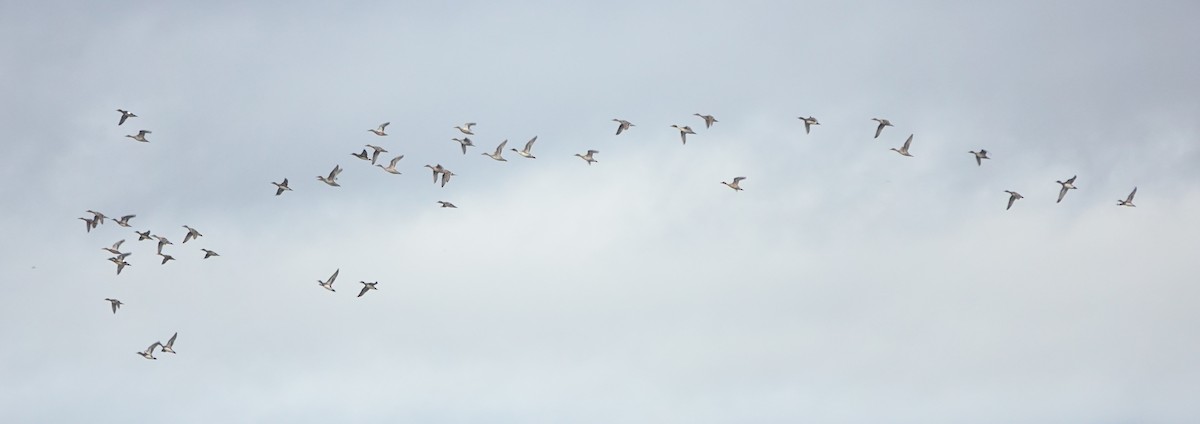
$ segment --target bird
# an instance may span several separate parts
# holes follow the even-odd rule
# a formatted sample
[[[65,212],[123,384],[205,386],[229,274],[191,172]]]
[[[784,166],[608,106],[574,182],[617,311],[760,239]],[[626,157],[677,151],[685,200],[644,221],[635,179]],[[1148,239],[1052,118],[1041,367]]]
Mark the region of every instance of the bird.
[[[107,260],[113,261],[112,262],[117,265],[117,275],[119,275],[125,266],[132,266],[122,258],[116,257],[112,257]]]
[[[462,125],[463,126],[458,126],[454,127],[464,134],[471,135],[475,135],[472,131],[472,126],[476,125],[476,123],[470,122]]]
[[[978,152],[972,151],[967,152],[974,155],[977,162],[977,165],[981,166],[981,159],[991,159],[987,155],[987,150],[982,149]]]
[[[384,152],[388,152],[387,150],[381,147],[368,144],[365,146],[374,150],[372,154],[370,160],[373,165],[376,164],[376,161],[379,155]]]
[[[439,175],[444,169],[443,165],[438,164],[435,166],[426,164],[424,167],[431,168],[433,175],[433,181],[436,185]]]
[[[908,150],[911,144],[914,135],[910,135],[900,149],[891,148],[890,150],[895,151],[904,156],[913,157],[909,154]]]
[[[368,283],[364,281],[359,281],[364,285],[357,297],[362,297],[367,291],[372,290],[377,290],[376,285],[378,284],[377,280],[376,282]]]
[[[1071,177],[1071,178],[1064,182],[1055,180],[1057,181],[1055,182],[1061,185],[1060,192],[1056,203],[1060,203],[1070,189],[1078,189],[1073,184],[1077,176],[1077,175]]]
[[[733,179],[732,183],[728,182],[723,182],[721,183],[737,191],[743,191],[739,184],[743,180],[747,178],[739,176]]]
[[[123,227],[130,227],[128,221],[133,218],[137,216],[135,215],[126,215],[124,216],[123,216],[118,219],[114,220],[114,222]]]
[[[192,227],[186,225],[181,226],[189,231],[184,238],[182,243],[185,243],[191,239],[195,239],[199,237],[204,236]]]
[[[104,223],[104,219],[109,218],[102,213],[91,210],[87,210],[86,212],[93,214],[95,220],[97,220],[97,225],[102,224]]]
[[[165,265],[168,261],[173,260],[174,260],[173,256],[165,254],[159,253],[160,254],[157,254],[163,258],[161,262],[162,265]]]
[[[322,281],[318,280],[319,285],[330,291],[335,291],[332,286],[334,282],[340,271],[340,267],[332,274],[327,281]]]
[[[176,331],[168,341],[165,345],[161,345],[161,352],[171,353],[173,354],[177,353],[173,349],[173,344],[177,337],[178,333]]]
[[[1119,200],[1118,206],[1137,207],[1133,203],[1133,199],[1137,191],[1137,187],[1135,187],[1127,197],[1125,201]]]
[[[706,127],[706,128],[710,128],[713,123],[718,122],[720,122],[711,115],[703,115],[695,112],[694,116],[696,116],[700,117],[705,121]]]
[[[125,240],[123,239],[116,242],[110,247],[103,248],[101,249],[112,253],[118,255],[122,253],[118,250]]]
[[[586,161],[589,166],[594,162],[599,162],[593,158],[593,155],[600,153],[596,150],[589,150],[584,154],[574,154],[577,156]]]
[[[677,125],[670,126],[677,129],[680,130],[682,143],[686,145],[686,134],[696,134],[689,126],[685,126],[681,127]]]
[[[462,139],[454,138],[451,139],[461,144],[462,151],[464,155],[467,153],[467,146],[474,146],[473,142],[467,137],[463,137]]]
[[[449,202],[443,201],[437,201],[437,203],[441,205],[442,208],[458,208],[454,204]]]
[[[205,248],[201,248],[202,251],[205,252],[205,256],[201,259],[206,259],[213,256],[221,256],[216,252]]]
[[[138,354],[147,359],[153,360],[158,359],[153,356],[154,350],[162,344],[156,341],[151,345],[144,351],[140,352],[135,352]]]
[[[1007,210],[1011,209],[1012,206],[1015,201],[1024,197],[1018,193],[1013,191],[1005,190],[1006,193],[1010,194],[1010,195],[1006,209]]]
[[[172,245],[174,244],[167,239],[167,238],[160,236],[153,236],[158,240],[157,249],[157,254],[161,254],[163,246],[166,245]]]
[[[153,237],[150,232],[149,230],[143,232],[139,232],[135,230],[135,232],[139,237],[138,241],[142,241]]]
[[[86,229],[90,234],[90,230],[96,227],[97,225],[97,218],[94,217],[89,219],[90,218],[84,218],[80,217],[82,218],[77,218],[84,221]]]
[[[503,149],[507,142],[506,138],[496,149],[495,152],[491,154],[487,153],[482,153],[482,155],[488,156],[497,161],[507,161],[502,156]]]
[[[137,115],[125,110],[121,109],[117,109],[116,111],[120,112],[122,115],[119,120],[118,125],[122,125],[127,119],[133,117],[137,117]]]
[[[404,155],[399,155],[391,160],[389,165],[386,168],[382,165],[375,165],[381,168],[385,171],[392,174],[402,174],[396,168],[397,163],[404,158]]]
[[[115,314],[117,311],[123,304],[120,300],[110,298],[106,298],[105,300],[110,302],[113,314]]]
[[[149,142],[149,140],[145,138],[145,135],[153,133],[151,131],[145,130],[141,130],[135,135],[126,135],[125,137],[131,138],[137,141],[142,142]]]
[[[352,153],[352,156],[356,157],[360,159],[369,161],[370,159],[365,148],[359,153]]]
[[[617,119],[613,118],[612,121],[620,123],[616,132],[616,135],[620,135],[622,132],[627,131],[633,126],[635,125],[628,121],[621,119]]]
[[[273,182],[271,183],[277,187],[276,196],[280,195],[285,191],[293,191],[288,185],[288,180],[286,177],[281,183]]]
[[[390,124],[390,122],[387,122],[380,124],[377,129],[369,129],[368,131],[373,133],[378,136],[388,136],[385,132],[386,127]]]
[[[518,151],[518,150],[514,148],[510,150],[517,152],[520,156],[532,159],[536,159],[536,157],[531,154],[531,149],[533,145],[537,140],[537,136],[535,136],[527,142],[522,150]]]
[[[340,187],[336,180],[338,176],[342,171],[339,165],[335,165],[335,168],[329,173],[328,177],[321,176],[317,176],[317,179],[331,186]]]
[[[810,116],[808,117],[799,117],[798,119],[802,120],[805,126],[806,134],[810,133],[810,129],[811,125],[820,125],[816,118]]]
[[[875,118],[871,119],[879,123],[876,130],[875,137],[873,138],[878,138],[882,131],[884,127],[889,126],[893,126],[889,120],[885,119]]]
[[[444,187],[451,177],[456,175],[458,175],[447,169],[443,169],[441,173],[441,187]]]

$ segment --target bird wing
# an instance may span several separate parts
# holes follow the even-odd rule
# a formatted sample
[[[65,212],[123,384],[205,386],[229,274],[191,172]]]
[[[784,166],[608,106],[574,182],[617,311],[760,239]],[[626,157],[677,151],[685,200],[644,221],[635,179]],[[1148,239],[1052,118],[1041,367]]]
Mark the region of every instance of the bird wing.
[[[981,166],[981,157],[979,154],[975,154],[975,158],[978,166]]]
[[[119,250],[121,245],[123,244],[125,240],[123,239],[113,244],[112,248],[115,250]],[[1132,194],[1131,197],[1132,199]]]
[[[128,115],[122,111],[122,115],[120,118],[118,125],[122,125],[125,122],[129,115]]]
[[[1136,186],[1131,193],[1128,196],[1126,200],[1127,203],[1132,203],[1132,202],[1137,191],[1137,190]]]
[[[170,348],[172,347],[174,342],[176,339],[178,333],[176,332],[168,341],[165,346],[165,347]]]
[[[161,346],[161,343],[156,341],[151,345],[149,346],[145,352],[147,354],[152,354],[155,348]]]
[[[886,126],[881,122],[880,123],[877,127],[876,131],[875,136],[874,138],[878,138],[881,133],[882,129]]]
[[[906,140],[902,148],[903,150],[907,151],[910,146],[913,139],[913,135],[910,134],[910,135]]]
[[[1014,203],[1017,198],[1015,195],[1010,195],[1010,199],[1008,200],[1008,204],[1006,208],[1006,210],[1009,210]]]
[[[114,314],[117,312],[118,305],[117,302],[111,299],[105,299],[110,301],[111,307]]]
[[[1060,190],[1060,192],[1058,198],[1056,202],[1057,203],[1061,202],[1065,195],[1068,191],[1068,188],[1064,185]]]
[[[332,170],[327,178],[327,179],[331,180],[336,178],[339,173],[341,172],[340,165],[336,165],[334,169]]]
[[[390,163],[389,167],[393,167],[394,168],[397,163],[402,159],[404,158],[404,155],[399,155],[391,160]]]
[[[382,124],[378,127],[378,128],[380,132],[384,132],[386,127],[390,124],[390,122],[386,122]]]
[[[507,140],[504,140],[496,149],[494,155],[499,156],[502,152],[503,149],[507,142]]]
[[[537,140],[538,136],[535,136],[527,142],[524,147],[523,151],[527,153],[531,150],[532,146]]]
[[[365,282],[363,282],[359,281],[364,284],[357,297],[362,297],[369,289]]]
[[[733,182],[734,184],[738,184],[741,181],[747,178],[742,176],[741,176],[733,178]]]
[[[594,154],[598,154],[600,152],[596,150],[588,150],[587,153],[589,156]]]
[[[340,268],[336,270],[326,282],[328,285],[332,286],[333,283],[337,277],[340,272]]]

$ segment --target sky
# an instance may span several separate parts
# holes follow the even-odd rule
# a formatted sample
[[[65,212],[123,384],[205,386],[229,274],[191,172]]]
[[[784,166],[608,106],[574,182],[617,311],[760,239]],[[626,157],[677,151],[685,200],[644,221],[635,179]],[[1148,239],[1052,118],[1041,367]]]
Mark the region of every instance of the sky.
[[[670,423],[1185,423],[1200,420],[1192,394],[1200,391],[1196,241],[1200,234],[1200,79],[1196,2],[836,2],[246,2],[60,2],[0,2],[0,126],[6,130],[0,162],[5,307],[0,312],[0,422],[117,422],[152,416],[177,422]],[[350,156],[368,143],[403,156],[395,176]],[[532,160],[507,152],[503,163],[481,156],[506,139],[516,149],[536,135]],[[135,214],[128,229],[108,221],[89,232],[79,220],[90,208],[112,217]],[[131,265],[118,275],[102,249],[123,238]],[[137,241],[135,230],[164,235],[174,260],[161,266],[152,241]],[[179,332],[174,350],[151,361],[134,354]],[[444,188],[432,183],[426,164],[441,164],[457,174]],[[464,122],[477,122],[467,155],[453,140]],[[336,188],[315,181],[337,165],[345,169]],[[1077,188],[1057,204],[1058,183],[1075,175]],[[361,281],[379,281],[378,290],[356,298]],[[294,190],[275,197],[273,183],[285,177]],[[1116,207],[1137,186],[1136,208]],[[317,286],[336,269],[335,293]],[[893,152],[912,134],[911,158]],[[672,124],[694,128],[685,146]],[[876,140],[874,117],[893,122]],[[979,166],[968,151],[982,149],[992,157]],[[591,166],[572,155],[598,149]],[[187,224],[204,236],[182,244]],[[618,136],[614,117],[636,124]],[[149,144],[123,137],[145,128]],[[798,116],[820,120],[807,135]],[[118,127],[119,108],[138,114]],[[720,185],[742,175],[741,192]],[[1009,211],[1007,189],[1024,195]],[[366,131],[389,121],[386,138]],[[694,112],[718,118],[709,129]],[[125,302],[114,315],[105,297]]]

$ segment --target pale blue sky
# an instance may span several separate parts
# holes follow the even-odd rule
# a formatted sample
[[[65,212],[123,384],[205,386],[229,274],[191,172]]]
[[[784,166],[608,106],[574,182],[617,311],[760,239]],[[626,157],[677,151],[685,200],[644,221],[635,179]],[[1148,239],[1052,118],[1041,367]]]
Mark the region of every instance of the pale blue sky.
[[[1065,2],[954,2],[704,2],[346,3],[4,3],[0,14],[0,126],[5,128],[0,263],[8,276],[0,323],[0,422],[138,421],[153,417],[184,423],[237,422],[953,423],[1196,422],[1200,417],[1191,395],[1200,390],[1195,241],[1200,235],[1200,147],[1200,61],[1195,2]],[[349,156],[370,142],[406,156],[396,177]],[[79,220],[89,208],[114,216],[137,214],[130,229],[107,223],[87,234]],[[516,148],[537,134],[533,161],[507,151],[505,164],[480,156],[506,138]],[[135,228],[168,236],[175,261],[159,266],[152,242],[136,242]],[[148,362],[133,353],[178,331],[177,352]],[[118,276],[102,250],[121,238],[133,265]],[[462,156],[453,126],[476,121],[475,148]],[[444,189],[429,183],[429,164],[442,163],[458,174]],[[339,189],[314,181],[337,164],[345,168]],[[1078,188],[1057,205],[1058,181],[1074,175]],[[270,182],[288,177],[294,190],[276,198]],[[689,125],[697,131],[683,147],[672,124]],[[379,281],[379,289],[357,299],[358,280]],[[890,151],[914,133],[911,159]],[[340,267],[335,294],[316,285]],[[968,151],[981,148],[994,158],[977,167]],[[1137,185],[1137,208],[1115,207]],[[873,140],[875,116],[895,123]],[[181,245],[185,223],[205,236]],[[696,113],[713,113],[721,122],[706,130]],[[592,167],[571,155],[599,149]],[[718,183],[746,175],[739,193]],[[805,136],[799,115],[822,121]],[[618,137],[613,117],[637,124]],[[127,305],[113,316],[105,297],[119,298]],[[139,114],[118,128],[118,107]],[[1007,189],[1026,196],[1007,212]],[[150,144],[122,137],[151,129]],[[387,138],[365,131],[390,120]],[[203,246],[223,256],[201,261]],[[460,209],[439,209],[436,200],[453,201]]]

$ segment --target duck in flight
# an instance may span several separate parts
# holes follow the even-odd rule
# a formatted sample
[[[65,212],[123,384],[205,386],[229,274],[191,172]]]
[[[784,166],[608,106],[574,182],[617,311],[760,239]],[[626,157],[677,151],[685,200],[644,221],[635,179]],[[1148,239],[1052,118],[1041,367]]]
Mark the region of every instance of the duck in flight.
[[[514,148],[509,150],[517,152],[520,156],[532,159],[536,159],[536,157],[531,154],[531,149],[533,145],[537,140],[538,136],[535,136],[527,142],[522,150],[519,151]]]
[[[1137,191],[1137,186],[1129,194],[1125,200],[1118,200],[1118,206],[1123,206],[1134,207],[1137,206],[1133,204],[1133,200],[1135,195]]]
[[[387,136],[386,132],[385,131],[386,127],[390,124],[390,122],[386,122],[379,125],[377,129],[369,129],[368,131],[373,133],[378,136]]]
[[[908,151],[910,147],[911,143],[913,139],[913,135],[910,135],[900,149],[894,149],[896,148],[889,149],[897,152],[903,156],[912,157],[912,156]]]
[[[288,185],[288,180],[286,177],[281,183],[273,182],[271,183],[277,187],[276,196],[280,195],[285,191],[293,191]]]
[[[710,115],[704,115],[699,113],[695,113],[694,116],[701,117],[704,121],[707,128],[711,128],[711,125],[716,122],[719,122],[714,116]]]
[[[676,129],[680,131],[682,143],[686,146],[686,134],[696,134],[689,126],[685,126],[681,127],[677,125],[672,125],[671,127]]]
[[[1006,209],[1007,210],[1011,209],[1015,201],[1024,197],[1015,191],[1005,190],[1006,193],[1010,194]]]
[[[119,120],[118,125],[122,125],[127,119],[132,117],[136,117],[138,116],[128,111],[121,109],[117,109],[116,111],[120,112],[121,116]]]
[[[734,178],[732,182],[721,182],[725,185],[736,191],[743,191],[739,184],[743,180],[747,177],[740,176]]]
[[[810,134],[810,129],[812,125],[820,125],[816,118],[811,116],[807,117],[801,117],[797,118],[804,122],[806,134]]]
[[[1069,190],[1078,188],[1074,186],[1074,182],[1077,176],[1073,176],[1065,182],[1061,181],[1055,181],[1062,186],[1061,187],[1058,198],[1056,203],[1060,203],[1063,199]]]
[[[377,281],[375,282],[368,283],[364,281],[359,281],[364,285],[360,291],[357,297],[361,297],[365,294],[370,290],[377,290],[376,286],[378,283]]]
[[[977,152],[975,151],[970,151],[967,153],[973,154],[977,163],[977,166],[981,166],[982,159],[989,159],[987,150],[983,149]]]
[[[327,281],[322,281],[318,280],[320,286],[334,293],[333,284],[337,277],[340,272],[340,267],[331,275]]]
[[[887,126],[893,126],[889,120],[885,119],[875,118],[871,119],[879,123],[876,130],[875,137],[873,138],[878,138],[880,135],[882,130]]]
[[[137,141],[142,142],[148,142],[150,141],[144,137],[148,134],[150,134],[153,132],[146,130],[141,130],[135,135],[126,135],[125,137],[131,138]]]
[[[627,131],[633,126],[635,125],[628,121],[620,119],[615,119],[615,117],[612,121],[620,123],[616,132],[616,135],[620,135],[622,132]]]

